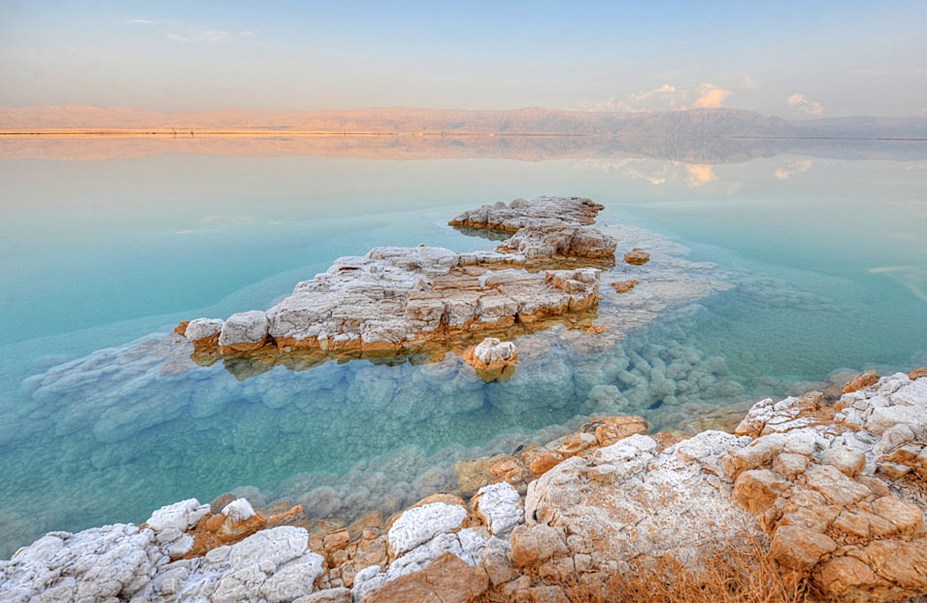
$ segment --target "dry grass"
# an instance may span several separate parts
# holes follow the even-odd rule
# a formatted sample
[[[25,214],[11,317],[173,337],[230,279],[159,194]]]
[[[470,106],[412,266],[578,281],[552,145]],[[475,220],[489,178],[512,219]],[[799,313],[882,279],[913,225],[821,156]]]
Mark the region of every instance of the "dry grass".
[[[698,570],[689,567],[671,557],[665,557],[650,563],[632,563],[629,571],[613,575],[603,584],[585,580],[575,580],[561,586],[568,599],[575,603],[707,603],[807,603],[818,600],[812,595],[806,578],[784,570],[768,557],[766,548],[761,542],[749,542],[725,548],[705,559]],[[530,602],[533,598],[527,593],[520,593],[513,597],[498,591],[487,593],[482,600],[486,603],[499,603],[513,600]]]

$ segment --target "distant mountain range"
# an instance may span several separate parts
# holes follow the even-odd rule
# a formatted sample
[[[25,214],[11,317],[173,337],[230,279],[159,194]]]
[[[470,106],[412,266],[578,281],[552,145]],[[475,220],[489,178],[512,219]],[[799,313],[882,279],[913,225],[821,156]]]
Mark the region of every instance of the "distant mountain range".
[[[0,108],[0,130],[95,129],[172,130],[265,130],[269,133],[303,132],[459,135],[559,135],[623,137],[828,138],[864,138],[927,139],[927,118],[852,117],[804,120],[786,120],[745,110],[719,108],[655,113],[628,113],[556,110],[537,108],[505,110],[463,110],[398,108],[303,112],[229,111],[190,113],[164,113],[146,110],[89,106],[54,106],[29,108]]]

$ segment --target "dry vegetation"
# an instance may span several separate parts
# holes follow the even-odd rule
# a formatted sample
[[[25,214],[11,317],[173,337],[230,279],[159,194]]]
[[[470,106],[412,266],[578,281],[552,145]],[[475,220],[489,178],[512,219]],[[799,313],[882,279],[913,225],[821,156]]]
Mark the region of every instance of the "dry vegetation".
[[[800,603],[817,601],[810,591],[807,578],[784,570],[769,558],[766,547],[759,541],[727,547],[705,560],[698,569],[694,569],[669,556],[647,564],[633,562],[629,571],[611,576],[604,584],[595,584],[582,580],[562,586],[567,598],[574,603],[707,603]],[[532,600],[528,593],[508,595],[499,590],[487,592],[480,600],[484,603]]]

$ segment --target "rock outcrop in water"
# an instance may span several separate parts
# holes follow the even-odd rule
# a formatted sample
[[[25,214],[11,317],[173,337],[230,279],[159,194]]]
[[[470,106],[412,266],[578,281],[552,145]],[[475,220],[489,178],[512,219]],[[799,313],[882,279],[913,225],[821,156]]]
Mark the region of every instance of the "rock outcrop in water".
[[[250,354],[273,363],[275,358],[292,354],[318,354],[320,359],[400,355],[461,350],[475,338],[494,333],[525,333],[544,328],[554,322],[572,324],[594,312],[598,302],[600,267],[613,264],[617,239],[591,226],[602,206],[581,198],[542,197],[532,201],[518,200],[479,208],[455,218],[450,224],[475,229],[489,229],[515,233],[493,252],[456,253],[448,249],[423,246],[413,248],[385,247],[372,249],[366,256],[339,258],[327,272],[298,284],[292,293],[269,310],[237,313],[225,320],[200,318],[178,326],[177,332],[193,342],[199,357],[208,362],[227,355]]]
[[[217,600],[378,602],[418,600],[471,601],[485,594],[511,600],[566,600],[578,586],[586,593],[607,592],[607,582],[631,570],[672,557],[697,572],[700,561],[739,542],[767,538],[769,554],[779,571],[806,580],[821,599],[844,601],[887,601],[927,595],[927,533],[924,526],[927,490],[927,376],[922,371],[883,377],[830,403],[820,392],[755,404],[733,434],[710,430],[691,437],[668,431],[646,436],[646,422],[636,417],[607,417],[591,420],[580,431],[540,447],[526,447],[512,455],[470,460],[458,475],[470,485],[482,480],[468,503],[452,494],[436,494],[385,521],[377,512],[345,528],[289,517],[281,521],[303,524],[276,526],[190,556],[198,530],[210,522],[243,524],[258,515],[245,500],[226,500],[216,515],[193,499],[162,508],[140,527],[119,524],[77,533],[52,532],[0,564],[0,600],[29,601],[32,597],[185,600],[200,597]]]

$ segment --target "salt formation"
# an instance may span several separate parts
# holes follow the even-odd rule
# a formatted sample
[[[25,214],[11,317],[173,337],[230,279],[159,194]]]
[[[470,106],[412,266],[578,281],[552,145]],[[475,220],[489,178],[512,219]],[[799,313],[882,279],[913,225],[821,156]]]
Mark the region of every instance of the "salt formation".
[[[492,252],[457,253],[443,248],[422,246],[414,248],[386,247],[372,249],[366,256],[339,258],[327,272],[297,285],[292,293],[269,310],[237,313],[225,320],[200,318],[178,326],[177,332],[193,342],[200,357],[246,353],[264,349],[269,357],[301,351],[340,356],[412,353],[431,348],[445,352],[483,332],[517,330],[529,332],[544,327],[549,319],[579,317],[597,307],[600,267],[614,261],[616,239],[589,225],[603,207],[587,199],[543,197],[530,201],[521,200],[479,208],[455,218],[451,224],[477,228],[499,229],[516,233]]]

